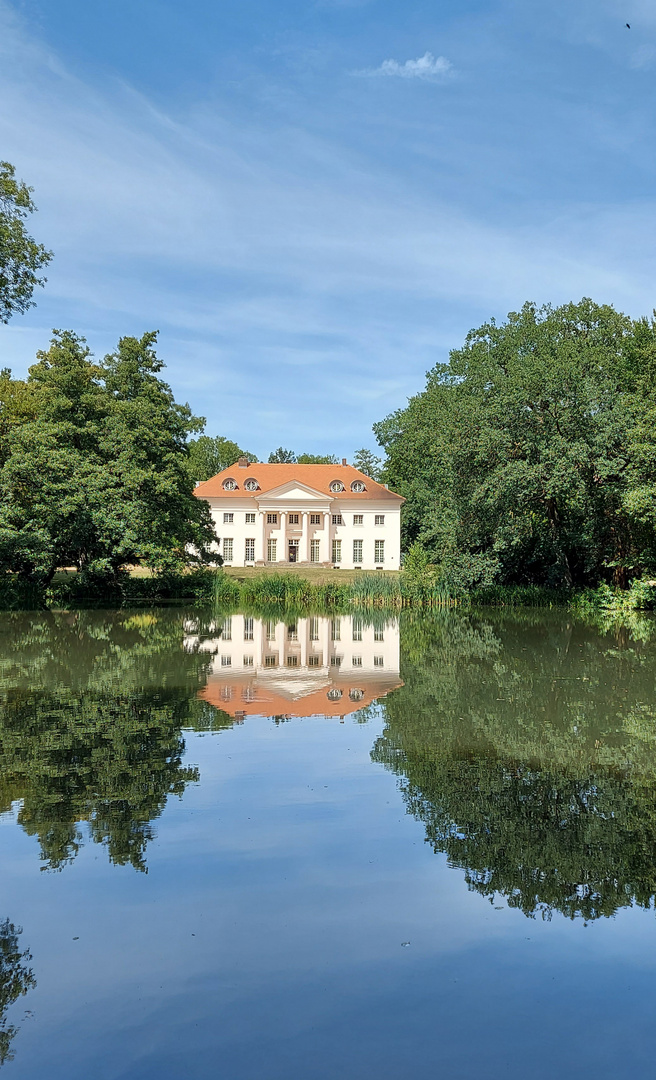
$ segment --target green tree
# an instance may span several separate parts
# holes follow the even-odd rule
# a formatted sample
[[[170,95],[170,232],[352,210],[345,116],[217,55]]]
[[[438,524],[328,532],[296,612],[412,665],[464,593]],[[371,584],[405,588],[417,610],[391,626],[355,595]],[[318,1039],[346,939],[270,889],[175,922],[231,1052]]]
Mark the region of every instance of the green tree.
[[[34,304],[32,296],[36,286],[43,286],[46,280],[38,274],[52,260],[52,253],[32,238],[27,231],[25,224],[27,216],[37,210],[30,195],[34,191],[23,182],[16,180],[14,167],[8,162],[0,161],[0,322],[6,323],[15,312],[23,313]]]
[[[12,380],[6,372],[0,380],[0,402],[4,411],[0,428],[0,567],[47,584],[58,567],[74,565],[91,580],[115,579],[126,565],[140,563],[157,571],[177,570],[192,562],[209,561],[214,532],[206,502],[195,498],[188,468],[187,436],[202,427],[202,421],[192,415],[187,405],[176,404],[169,386],[158,377],[162,364],[154,351],[156,333],[121,339],[116,352],[95,365],[83,339],[68,331],[56,332],[49,349],[39,354],[26,382]]]
[[[284,447],[280,447],[270,453],[268,460],[269,463],[296,463],[297,459],[295,454],[293,451],[282,448]]]
[[[201,435],[196,439],[189,441],[189,468],[192,478],[195,482],[204,481],[236,463],[241,456],[247,457],[250,462],[257,462],[257,457],[249,452],[243,450],[233,441],[221,436],[212,437],[205,435]]]
[[[19,940],[22,930],[7,918],[0,922],[0,1066],[13,1059],[11,1043],[18,1030],[15,1025],[7,1023],[7,1012],[9,1007],[36,985],[36,980],[31,969],[27,966],[32,957],[28,949],[21,950]]]
[[[334,455],[316,455],[307,453],[299,454],[296,460],[300,464],[338,464],[338,458]]]
[[[446,570],[468,578],[572,586],[613,579],[618,585],[656,565],[656,438],[653,427],[656,380],[656,325],[645,320],[636,322],[608,307],[586,300],[556,308],[526,305],[501,325],[491,322],[470,333],[462,349],[452,351],[449,365],[439,364],[429,373],[425,391],[374,428],[387,453],[386,479],[408,499],[404,512],[404,543],[418,540]]]
[[[360,471],[375,481],[380,481],[381,477],[382,459],[366,448],[363,448],[355,452],[353,459],[353,466]]]

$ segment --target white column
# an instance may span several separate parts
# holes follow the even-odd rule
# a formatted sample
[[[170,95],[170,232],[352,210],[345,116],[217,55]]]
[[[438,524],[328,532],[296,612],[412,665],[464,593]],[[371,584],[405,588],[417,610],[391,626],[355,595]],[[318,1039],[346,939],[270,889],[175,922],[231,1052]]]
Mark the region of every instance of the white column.
[[[302,512],[302,532],[300,548],[300,561],[305,563],[309,562],[309,539],[308,512]]]
[[[330,522],[331,518],[330,513],[324,513],[324,530],[325,544],[323,554],[323,559],[320,561],[331,561],[332,555],[330,529]]]
[[[299,619],[297,625],[300,644],[300,663],[302,668],[307,666],[308,645],[309,625],[309,619],[303,618],[304,619]]]
[[[280,537],[277,554],[277,562],[287,562],[287,553],[285,549],[286,538],[285,521],[286,516],[284,511],[279,514],[280,520]]]
[[[278,668],[285,668],[285,662],[286,630],[285,622],[278,622],[276,625],[276,629],[275,638],[278,651],[279,660],[278,661]]]
[[[266,561],[265,538],[265,514],[261,511],[256,512],[255,537],[255,561]]]

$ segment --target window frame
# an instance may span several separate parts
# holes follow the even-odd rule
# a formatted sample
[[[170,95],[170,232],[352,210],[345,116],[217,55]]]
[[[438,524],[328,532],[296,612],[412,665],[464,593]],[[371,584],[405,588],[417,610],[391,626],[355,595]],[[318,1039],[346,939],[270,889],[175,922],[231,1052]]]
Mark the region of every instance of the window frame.
[[[385,526],[385,513],[382,514],[375,514],[374,523],[375,526]]]
[[[234,512],[223,512],[223,524],[234,524]]]
[[[332,560],[332,564],[341,563],[342,559],[341,544],[341,539],[333,538],[332,543]]]

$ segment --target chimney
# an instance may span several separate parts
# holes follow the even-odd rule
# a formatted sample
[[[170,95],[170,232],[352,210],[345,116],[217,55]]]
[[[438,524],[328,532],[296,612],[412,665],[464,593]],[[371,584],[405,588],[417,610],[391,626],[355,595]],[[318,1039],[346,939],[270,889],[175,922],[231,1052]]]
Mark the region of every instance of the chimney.
[[[342,466],[346,466],[347,464],[347,460],[346,458],[342,458]]]
[[[238,467],[244,469],[249,467],[249,459],[245,456],[241,456],[238,460]]]

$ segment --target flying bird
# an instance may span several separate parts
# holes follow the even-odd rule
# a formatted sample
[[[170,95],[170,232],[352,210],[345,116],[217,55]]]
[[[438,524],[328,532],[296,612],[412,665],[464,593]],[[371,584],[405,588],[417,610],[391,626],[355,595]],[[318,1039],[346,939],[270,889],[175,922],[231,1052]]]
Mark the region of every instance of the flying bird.
[[[631,29],[631,28],[630,24],[627,23],[625,24],[626,28]]]

